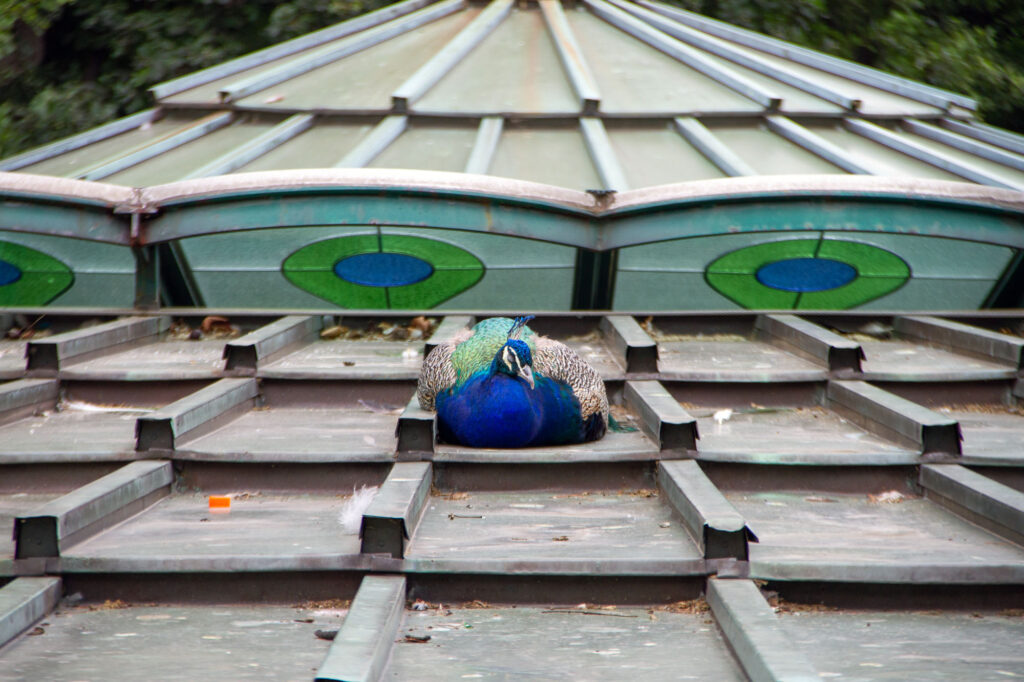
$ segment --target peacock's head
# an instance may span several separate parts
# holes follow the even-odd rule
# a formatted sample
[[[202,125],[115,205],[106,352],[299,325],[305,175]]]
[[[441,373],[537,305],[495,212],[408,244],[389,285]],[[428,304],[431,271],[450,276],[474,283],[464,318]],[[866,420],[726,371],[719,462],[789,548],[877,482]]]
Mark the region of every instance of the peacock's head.
[[[529,346],[520,337],[522,330],[526,324],[533,316],[516,318],[509,332],[507,340],[495,357],[493,365],[495,370],[524,380],[532,389],[535,385],[532,367],[532,356]]]

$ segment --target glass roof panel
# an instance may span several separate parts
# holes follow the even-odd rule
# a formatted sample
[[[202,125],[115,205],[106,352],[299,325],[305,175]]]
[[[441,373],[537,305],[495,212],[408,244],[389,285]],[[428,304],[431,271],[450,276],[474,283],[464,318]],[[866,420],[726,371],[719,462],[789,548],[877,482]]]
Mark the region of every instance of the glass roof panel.
[[[34,164],[18,169],[19,172],[32,173],[47,175],[73,177],[105,159],[120,156],[145,146],[192,124],[201,114],[190,117],[165,116],[161,120],[138,127],[132,130]]]
[[[638,188],[670,183],[723,177],[723,173],[685,140],[672,126],[669,121],[658,124],[644,125],[607,125],[607,131],[616,155],[626,175],[631,187]]]
[[[370,163],[368,167],[379,168],[399,168],[463,172],[476,138],[477,128],[474,121],[467,121],[462,125],[428,125],[410,126],[401,136]]]
[[[194,170],[243,144],[272,127],[274,122],[261,120],[259,121],[241,121],[224,127],[181,146],[165,152],[155,157],[103,179],[104,182],[138,187],[167,183],[182,179]]]
[[[579,112],[580,105],[565,74],[539,8],[522,11],[514,11],[462,61],[414,106],[419,111],[557,113]]]
[[[580,190],[603,187],[586,148],[582,134],[577,127],[552,127],[539,128],[506,128],[501,138],[489,171],[490,175],[508,177],[555,185]]]
[[[458,12],[405,33],[379,44],[271,87],[241,100],[239,105],[289,109],[391,109],[391,93],[439,50],[480,12],[474,9]]]
[[[567,18],[598,85],[602,98],[601,110],[608,113],[639,113],[644,112],[677,113],[726,111],[733,112],[761,112],[760,105],[620,30],[584,10],[566,11]]]
[[[329,121],[319,120],[312,128],[279,146],[241,168],[237,172],[309,168],[331,168],[346,155],[374,127],[375,121]]]
[[[766,129],[765,125],[716,124],[704,121],[719,140],[731,149],[761,175],[776,175],[818,173],[845,173],[841,169]]]
[[[948,180],[963,180],[960,177],[913,158],[847,130],[839,123],[825,125],[805,126],[809,129],[846,152],[854,159],[872,167],[885,170],[885,175],[896,177],[912,177]]]

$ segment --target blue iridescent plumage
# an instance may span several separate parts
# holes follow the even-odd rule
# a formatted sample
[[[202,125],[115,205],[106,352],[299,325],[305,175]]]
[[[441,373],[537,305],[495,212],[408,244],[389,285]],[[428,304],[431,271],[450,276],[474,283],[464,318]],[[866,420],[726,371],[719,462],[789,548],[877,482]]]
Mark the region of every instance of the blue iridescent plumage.
[[[530,318],[491,318],[480,323],[470,332],[437,347],[426,360],[420,377],[419,398],[424,409],[437,409],[440,436],[444,441],[476,447],[525,447],[583,442],[600,438],[606,430],[608,406],[604,386],[596,372],[564,344],[536,335],[525,325]]]

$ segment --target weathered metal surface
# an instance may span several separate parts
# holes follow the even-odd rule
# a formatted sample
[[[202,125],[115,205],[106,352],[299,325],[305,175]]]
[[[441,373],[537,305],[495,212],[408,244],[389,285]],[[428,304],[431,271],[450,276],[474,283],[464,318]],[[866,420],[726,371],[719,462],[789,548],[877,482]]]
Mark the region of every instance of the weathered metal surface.
[[[361,552],[365,554],[387,553],[396,558],[403,559],[407,542],[412,537],[419,522],[432,484],[432,466],[426,462],[399,462],[394,465],[387,478],[363,514],[360,536],[362,540]]]
[[[701,470],[695,460],[658,462],[658,478],[659,488],[682,517],[692,538],[697,542],[706,559],[719,559],[730,558],[746,561],[748,557],[747,540],[756,542],[757,538],[747,526],[745,521]]]
[[[317,682],[373,682],[380,679],[393,645],[393,641],[398,629],[406,594],[406,579],[399,576],[367,576],[362,582],[343,625],[337,634],[326,657],[317,672],[316,677]]]
[[[23,376],[26,368],[25,350],[27,346],[27,341],[17,341],[4,339],[0,341],[0,380],[13,379],[19,378]]]
[[[257,136],[248,142],[215,159],[186,175],[182,179],[200,178],[229,173],[234,171],[262,156],[278,146],[311,128],[315,120],[313,114],[295,114],[271,129]]]
[[[0,414],[6,413],[9,418],[16,411],[20,412],[25,408],[39,406],[44,404],[51,405],[58,399],[59,384],[56,380],[48,379],[22,379],[0,385]],[[8,420],[0,420],[1,423]]]
[[[653,374],[657,372],[657,364],[658,354],[657,345],[632,316],[603,316],[600,323],[600,328],[612,353],[629,374]]]
[[[377,126],[352,149],[345,154],[334,166],[338,168],[361,168],[366,166],[400,136],[404,133],[408,125],[408,116],[387,116],[380,121]]]
[[[516,678],[555,680],[584,679],[595,682],[611,682],[638,676],[648,680],[695,679],[730,681],[744,679],[743,673],[732,657],[725,642],[704,613],[677,613],[665,607],[646,608],[606,605],[580,608],[574,603],[570,606],[537,607],[477,606],[449,609],[446,612],[405,610],[390,661],[381,679],[434,682],[463,679],[511,680]],[[427,644],[418,644],[404,640],[405,635],[431,638]]]
[[[588,65],[584,58],[580,47],[566,19],[562,4],[559,0],[539,0],[539,5],[549,32],[553,39],[563,66],[581,103],[580,109],[584,113],[592,114],[598,111],[600,104],[600,92]]]
[[[29,370],[56,372],[60,370],[62,365],[76,358],[156,335],[170,327],[170,319],[166,317],[134,317],[114,321],[38,340],[29,340],[26,352]]]
[[[602,183],[602,187],[593,189],[600,189],[612,191],[623,191],[629,188],[629,183],[617,158],[601,119],[594,117],[581,117],[579,123],[588,151],[597,171]]]
[[[136,428],[136,449],[142,451],[154,449],[174,449],[180,438],[231,409],[253,400],[258,392],[258,383],[253,379],[229,379],[221,380],[151,414],[139,418]]]
[[[284,379],[412,380],[418,377],[423,357],[420,345],[412,342],[365,340],[346,341],[340,340],[317,340],[262,365],[259,371],[261,377]]]
[[[808,682],[821,679],[808,660],[800,654],[781,628],[774,610],[769,605],[754,582],[749,580],[723,579],[712,579],[708,581],[707,596],[708,602],[725,637],[752,682]]]
[[[876,387],[860,381],[830,381],[826,395],[830,407],[853,419],[860,425],[884,437],[894,437],[898,440],[917,445],[923,453],[946,453],[958,456],[961,452],[961,436],[959,426],[954,420]]]
[[[691,145],[697,149],[725,174],[729,176],[753,176],[759,174],[739,157],[735,152],[722,142],[696,118],[687,116],[672,119],[677,130]]]
[[[847,370],[851,372],[859,372],[864,354],[859,344],[808,321],[793,315],[769,315],[758,315],[755,324],[756,329],[779,340],[785,345],[795,348],[800,354],[811,357],[825,365],[832,372]]]
[[[964,410],[953,408],[940,408],[940,412],[956,420],[960,425],[963,436],[963,463],[968,464],[1017,465],[1024,462],[1024,451],[1020,448],[1024,440],[1024,415],[1009,412],[1004,405],[986,405],[978,410]]]
[[[0,588],[0,648],[47,614],[55,607],[61,595],[61,579],[57,577],[22,577]]]
[[[920,483],[928,492],[929,498],[948,503],[955,511],[966,510],[965,516],[977,521],[981,525],[1019,544],[1024,544],[1024,493],[958,465],[922,465],[920,475]]]
[[[407,453],[433,453],[437,438],[437,431],[436,416],[434,412],[422,409],[419,405],[418,398],[414,395],[404,409],[399,419],[397,430],[398,448],[399,457]]]
[[[185,340],[165,336],[159,339],[155,337],[142,345],[135,345],[124,350],[112,349],[108,352],[102,351],[92,359],[80,359],[60,370],[61,379],[128,381],[179,381],[193,379],[214,379],[222,376],[224,368],[223,355],[224,341],[215,339]]]
[[[58,556],[63,549],[103,530],[169,493],[173,475],[171,462],[148,461],[135,462],[59,498],[20,514],[15,520],[14,532],[16,544],[16,559],[44,556]]]
[[[856,174],[877,175],[884,174],[877,168],[873,168],[853,158],[842,149],[804,127],[785,117],[775,115],[766,117],[769,129],[848,172]]]
[[[948,347],[955,351],[961,351],[1005,363],[1018,370],[1024,367],[1024,339],[938,318],[919,316],[897,316],[893,322],[894,330],[900,335],[914,338]]]
[[[235,370],[256,372],[262,362],[292,345],[312,341],[323,326],[323,318],[315,316],[286,316],[239,338],[228,342],[224,347],[223,356],[225,361],[224,368],[228,370]]]
[[[475,174],[486,174],[490,167],[504,128],[503,118],[494,116],[481,118],[476,138],[464,170],[468,173]]]
[[[686,412],[658,381],[627,381],[624,391],[624,401],[638,413],[641,425],[646,434],[659,445],[661,450],[697,450],[698,433],[696,420]]]
[[[864,339],[861,343],[865,356],[862,366],[862,377],[868,381],[964,381],[1009,378],[1015,374],[1015,370],[1004,363],[955,353],[941,348],[928,346],[910,341],[893,340],[877,341]]]
[[[138,412],[130,408],[123,410],[114,409],[97,412],[72,406],[61,411],[54,411],[52,404],[40,411],[32,410],[30,414],[0,427],[0,464],[12,464],[38,462],[68,463],[75,462],[132,460],[136,458],[133,433]]]
[[[794,382],[821,381],[827,377],[827,370],[820,365],[788,352],[774,345],[757,341],[719,341],[709,337],[706,341],[698,335],[691,340],[679,341],[658,341],[658,368],[661,378],[669,380],[712,382]]]

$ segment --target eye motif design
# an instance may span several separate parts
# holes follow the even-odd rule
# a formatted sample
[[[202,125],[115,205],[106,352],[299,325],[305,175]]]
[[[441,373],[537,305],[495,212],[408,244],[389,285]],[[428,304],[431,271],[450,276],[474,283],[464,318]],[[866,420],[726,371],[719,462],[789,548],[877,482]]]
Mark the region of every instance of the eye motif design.
[[[68,289],[74,281],[73,273],[65,264],[49,255],[35,249],[9,242],[0,241],[0,306],[37,306],[47,304]]]
[[[329,239],[307,245],[288,256],[282,264],[282,273],[294,285],[314,295],[345,308],[361,308],[424,309],[431,308],[475,285],[484,275],[484,265],[477,257],[461,248],[437,240],[403,235],[359,235]]]
[[[745,308],[846,309],[858,306],[897,290],[911,277],[910,268],[900,257],[884,249],[860,242],[818,239],[797,239],[764,243],[739,249],[723,255],[706,267],[705,276],[709,284],[717,291]]]

